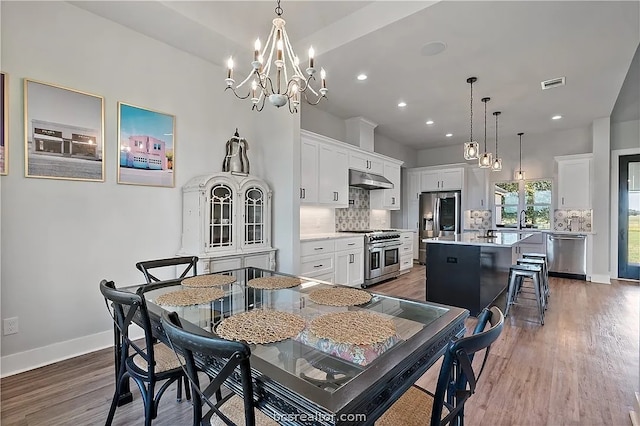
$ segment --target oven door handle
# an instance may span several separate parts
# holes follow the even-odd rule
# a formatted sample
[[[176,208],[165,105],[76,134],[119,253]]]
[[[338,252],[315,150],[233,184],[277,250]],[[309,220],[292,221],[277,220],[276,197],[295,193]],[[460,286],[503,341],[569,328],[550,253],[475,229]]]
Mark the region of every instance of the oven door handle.
[[[369,246],[369,249],[370,251],[380,249],[385,249],[393,247],[399,247],[403,244],[400,242],[395,242],[393,243],[377,244]]]

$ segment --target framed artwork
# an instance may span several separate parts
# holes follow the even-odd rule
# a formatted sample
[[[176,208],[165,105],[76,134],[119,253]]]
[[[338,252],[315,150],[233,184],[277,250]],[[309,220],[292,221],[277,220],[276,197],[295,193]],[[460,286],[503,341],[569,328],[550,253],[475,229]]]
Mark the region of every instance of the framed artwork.
[[[8,172],[8,143],[9,145],[8,136],[8,76],[5,72],[0,72],[0,127],[0,175],[6,175]]]
[[[90,181],[104,181],[104,162],[103,158],[104,138],[104,101],[103,97],[51,84],[25,79],[24,88],[25,177]]]
[[[121,102],[118,102],[118,144],[119,148],[118,171],[118,183],[140,185],[167,187],[174,187],[174,167],[175,163],[174,152],[175,116]]]

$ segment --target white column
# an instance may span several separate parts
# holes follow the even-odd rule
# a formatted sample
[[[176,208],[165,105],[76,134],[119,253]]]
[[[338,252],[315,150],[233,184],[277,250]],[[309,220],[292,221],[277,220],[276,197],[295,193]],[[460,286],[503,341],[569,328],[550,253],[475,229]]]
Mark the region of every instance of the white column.
[[[594,232],[593,239],[593,248],[592,281],[594,282],[610,284],[610,253],[611,249],[610,226],[610,117],[604,117],[593,121],[592,127],[593,143],[593,184],[592,193],[594,197],[592,217],[593,221],[592,228]]]

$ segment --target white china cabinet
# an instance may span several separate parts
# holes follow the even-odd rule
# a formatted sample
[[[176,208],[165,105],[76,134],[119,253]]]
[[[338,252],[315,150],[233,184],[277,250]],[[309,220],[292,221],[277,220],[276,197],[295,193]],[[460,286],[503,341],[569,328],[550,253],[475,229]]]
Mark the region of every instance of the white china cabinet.
[[[183,188],[183,212],[182,245],[179,255],[197,255],[199,259],[198,270],[203,273],[220,271],[249,266],[275,270],[275,249],[271,245],[271,205],[272,191],[264,181],[254,176],[246,175],[237,175],[227,172],[221,172],[192,178]]]

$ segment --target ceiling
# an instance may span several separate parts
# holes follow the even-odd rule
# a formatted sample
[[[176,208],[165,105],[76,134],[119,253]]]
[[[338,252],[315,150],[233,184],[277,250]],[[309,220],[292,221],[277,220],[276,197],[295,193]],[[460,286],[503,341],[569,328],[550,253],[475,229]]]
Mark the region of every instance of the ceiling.
[[[517,132],[538,133],[589,126],[594,119],[610,116],[635,52],[640,42],[640,1],[494,1],[282,1],[289,36],[298,55],[303,59],[311,44],[317,52],[316,64],[327,69],[328,98],[317,107],[343,119],[360,116],[379,124],[376,131],[400,143],[419,149],[460,144],[469,139],[470,89],[466,79],[474,75],[479,79],[474,85],[474,140],[484,141],[484,112],[481,97],[490,97],[487,107],[487,140],[493,143],[495,136],[495,119],[491,112],[500,110],[499,139],[514,138]],[[275,1],[157,1],[147,2],[82,1],[75,5],[222,66],[231,54],[239,64],[245,57],[248,71],[255,37],[266,40],[274,15]],[[435,41],[445,42],[447,49],[436,55],[422,55],[425,44]],[[565,86],[542,91],[540,82],[557,77],[567,77]],[[355,80],[359,72],[369,75],[366,81]],[[625,97],[632,103],[638,103],[639,94]],[[401,100],[408,104],[404,109],[396,106]],[[550,120],[556,113],[564,117],[559,120]],[[220,85],[224,87],[224,75],[219,75]],[[425,124],[428,119],[435,122],[430,126]]]

